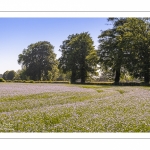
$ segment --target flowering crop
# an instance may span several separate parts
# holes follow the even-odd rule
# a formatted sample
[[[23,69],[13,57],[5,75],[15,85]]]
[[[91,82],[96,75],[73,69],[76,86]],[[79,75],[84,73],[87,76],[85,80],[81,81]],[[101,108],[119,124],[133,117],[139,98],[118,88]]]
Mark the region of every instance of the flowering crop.
[[[111,86],[81,85],[49,84],[40,84],[6,83],[0,83],[0,132],[150,132],[150,87],[133,87]]]
[[[6,83],[2,84],[1,82],[0,87],[0,97],[8,96],[23,95],[37,94],[41,93],[50,92],[85,92],[88,90],[79,87],[75,87],[67,86],[60,84],[45,84],[41,83],[35,84],[25,83],[27,84],[23,83]],[[89,88],[88,91],[91,91]]]

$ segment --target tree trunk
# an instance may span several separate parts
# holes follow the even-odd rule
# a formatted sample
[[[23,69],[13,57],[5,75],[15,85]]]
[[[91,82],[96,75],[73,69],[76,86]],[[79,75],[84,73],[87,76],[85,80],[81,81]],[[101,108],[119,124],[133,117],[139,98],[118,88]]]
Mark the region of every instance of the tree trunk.
[[[76,72],[74,71],[72,71],[71,80],[71,84],[74,84],[76,80]]]
[[[86,76],[86,72],[84,68],[84,66],[81,70],[81,83],[84,84],[85,82]]]
[[[85,77],[81,77],[81,83],[84,84],[85,82]]]
[[[115,83],[116,85],[119,84],[120,78],[120,68],[116,70],[115,79]]]
[[[145,84],[149,84],[149,70],[147,70],[144,75],[144,80]]]
[[[41,70],[39,68],[39,71],[38,80],[41,81]]]
[[[145,63],[144,70],[144,82],[145,84],[149,84],[149,58],[148,60],[149,57],[146,58],[148,59],[145,59],[144,65]],[[148,54],[147,55],[148,57]]]

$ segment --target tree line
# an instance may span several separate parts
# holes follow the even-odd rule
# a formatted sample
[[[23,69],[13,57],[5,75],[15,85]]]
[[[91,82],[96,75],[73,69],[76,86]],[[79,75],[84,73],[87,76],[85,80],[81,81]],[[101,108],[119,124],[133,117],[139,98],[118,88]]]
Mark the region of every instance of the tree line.
[[[95,49],[93,39],[88,32],[83,32],[79,34],[71,34],[64,40],[60,46],[61,57],[57,60],[54,51],[54,46],[50,42],[46,41],[40,41],[34,44],[30,44],[27,48],[23,50],[22,54],[19,54],[18,59],[18,63],[22,65],[22,69],[15,72],[11,71],[7,71],[3,74],[3,78],[7,80],[17,79],[26,80],[69,80],[73,83],[75,83],[77,79],[81,79],[81,83],[85,83],[87,79],[92,77],[98,75],[97,70],[100,69],[103,74],[109,75],[113,79],[115,84],[118,84],[122,75],[128,74],[134,78],[142,80],[147,84],[149,83],[150,75],[150,23],[149,18],[108,18],[108,22],[112,24],[112,29],[103,30],[98,37],[99,46]]]
[[[102,67],[105,70],[112,70],[112,72],[115,72],[115,84],[119,83],[121,73],[126,72],[127,72],[131,75],[136,78],[143,79],[145,83],[149,83],[150,71],[150,58],[149,60],[150,52],[150,25],[149,18],[110,18],[107,20],[113,22],[113,27],[114,28],[103,31],[99,37],[99,42],[100,44],[98,50],[99,59]]]

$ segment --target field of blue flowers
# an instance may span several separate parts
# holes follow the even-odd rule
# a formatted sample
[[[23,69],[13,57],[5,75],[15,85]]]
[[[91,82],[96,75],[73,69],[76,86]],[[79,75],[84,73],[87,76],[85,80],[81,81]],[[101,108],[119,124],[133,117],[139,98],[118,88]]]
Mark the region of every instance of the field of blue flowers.
[[[0,83],[0,132],[150,132],[150,87],[138,86],[117,86],[83,85],[57,84],[39,83]]]

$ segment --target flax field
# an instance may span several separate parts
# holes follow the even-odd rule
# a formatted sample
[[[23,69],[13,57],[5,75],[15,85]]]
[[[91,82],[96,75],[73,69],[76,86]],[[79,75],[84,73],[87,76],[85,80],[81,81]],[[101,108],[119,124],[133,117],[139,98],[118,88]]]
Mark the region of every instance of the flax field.
[[[100,132],[98,133],[107,132],[150,132],[150,87],[142,86],[123,86],[79,85],[64,84],[38,83],[0,83],[0,132],[50,132]]]

